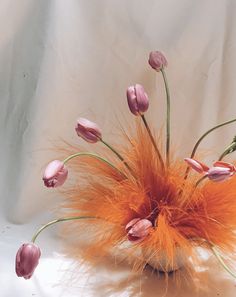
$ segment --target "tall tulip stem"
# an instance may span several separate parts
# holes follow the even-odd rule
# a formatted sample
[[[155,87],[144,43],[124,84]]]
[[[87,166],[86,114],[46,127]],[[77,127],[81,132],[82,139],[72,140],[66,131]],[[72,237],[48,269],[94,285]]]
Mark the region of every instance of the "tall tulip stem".
[[[48,227],[54,224],[61,222],[76,220],[87,219],[96,219],[95,217],[89,216],[76,216],[78,217],[73,217],[61,218],[53,220],[44,225],[39,229],[38,230],[33,236],[31,241],[34,243],[41,232]]]
[[[219,161],[220,161],[227,155],[233,153],[236,149],[236,143],[235,139],[236,140],[234,136],[234,139],[232,143],[228,146],[220,156],[218,160]]]
[[[132,175],[134,175],[133,170],[131,168],[125,160],[120,154],[121,153],[116,152],[118,151],[114,149],[111,145],[106,142],[101,138],[100,137],[100,141],[114,153],[123,163]]]
[[[170,93],[167,79],[166,74],[163,67],[162,67],[160,71],[161,71],[163,78],[165,86],[166,94],[167,105],[166,120],[166,160],[167,166],[169,165],[169,161],[170,145],[170,118],[171,120],[170,111]]]
[[[149,135],[151,141],[157,154],[161,164],[162,169],[164,169],[164,163],[162,157],[158,148],[155,141],[150,129],[149,125],[148,124],[144,115],[143,113],[141,116],[141,117],[147,131]]]
[[[118,171],[120,175],[121,175],[125,178],[127,178],[127,176],[120,170],[114,165],[111,162],[104,158],[96,154],[88,152],[80,152],[73,154],[67,157],[63,162],[65,164],[70,160],[76,157],[85,156],[91,157],[97,159],[102,162],[106,164],[112,168],[116,171]]]
[[[236,272],[234,272],[228,267],[223,259],[217,250],[214,245],[210,244],[210,247],[214,255],[217,259],[218,261],[221,265],[230,275],[236,279]]]

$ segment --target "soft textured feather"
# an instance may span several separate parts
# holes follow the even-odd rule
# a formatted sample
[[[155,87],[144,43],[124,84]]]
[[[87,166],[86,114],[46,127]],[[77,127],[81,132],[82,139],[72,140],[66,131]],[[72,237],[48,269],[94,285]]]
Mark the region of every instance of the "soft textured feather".
[[[128,256],[133,255],[135,259],[134,267],[141,269],[151,260],[145,257],[145,251],[157,259],[164,250],[167,258],[167,264],[174,266],[176,249],[182,249],[187,257],[191,257],[194,265],[199,260],[195,251],[195,246],[206,241],[210,242],[226,253],[233,253],[236,240],[234,231],[236,227],[236,178],[234,177],[227,181],[219,183],[204,180],[196,189],[195,184],[201,176],[197,173],[190,174],[187,180],[183,179],[187,164],[182,160],[175,159],[172,155],[170,166],[163,169],[146,131],[141,124],[137,124],[135,135],[129,136],[124,135],[125,143],[116,148],[123,156],[132,169],[133,176],[127,169],[122,162],[115,157],[112,152],[106,151],[106,157],[128,176],[125,178],[108,166],[99,161],[89,157],[82,157],[74,160],[72,167],[79,175],[78,183],[65,191],[66,197],[60,210],[62,214],[77,216],[82,215],[94,216],[98,219],[72,223],[77,227],[73,228],[74,236],[80,236],[85,233],[90,235],[89,245],[84,252],[84,257],[91,260],[110,252],[115,247],[123,248]],[[153,223],[154,227],[151,233],[143,242],[126,247],[127,235],[125,229],[126,224],[131,220],[137,218],[149,218]],[[156,137],[157,144],[162,153],[161,139]],[[204,248],[210,248],[206,243]],[[162,152],[163,160],[165,157]]]

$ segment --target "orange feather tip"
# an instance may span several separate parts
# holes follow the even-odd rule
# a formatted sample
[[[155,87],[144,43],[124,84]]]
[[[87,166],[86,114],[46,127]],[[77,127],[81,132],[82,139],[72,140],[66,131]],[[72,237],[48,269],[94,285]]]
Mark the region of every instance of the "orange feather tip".
[[[83,158],[73,164],[73,168],[77,172],[84,171],[83,180],[65,191],[66,198],[61,207],[60,212],[75,216],[82,215],[91,216],[98,219],[84,222],[73,222],[77,228],[75,235],[79,237],[85,232],[91,235],[89,245],[83,253],[84,258],[91,261],[98,260],[98,256],[102,257],[123,246],[126,255],[134,259],[133,268],[142,271],[147,264],[166,272],[177,269],[182,265],[186,265],[186,259],[191,259],[192,266],[196,268],[201,260],[196,250],[196,246],[202,245],[210,251],[210,247],[206,242],[212,243],[227,254],[233,254],[236,238],[234,230],[236,226],[236,178],[234,177],[222,183],[214,183],[207,180],[196,188],[195,186],[198,179],[198,174],[191,174],[186,181],[185,176],[186,165],[183,160],[176,159],[172,156],[170,165],[163,168],[159,158],[145,130],[138,124],[135,136],[124,136],[125,144],[117,148],[123,154],[132,171],[127,170],[123,162],[118,161],[107,152],[108,158],[113,161],[117,168],[124,172],[126,177],[122,176],[112,168],[92,158]],[[134,243],[127,247],[128,240],[126,227],[134,218],[147,219],[151,221],[153,226],[147,237],[140,242]],[[162,155],[160,138],[155,138]]]

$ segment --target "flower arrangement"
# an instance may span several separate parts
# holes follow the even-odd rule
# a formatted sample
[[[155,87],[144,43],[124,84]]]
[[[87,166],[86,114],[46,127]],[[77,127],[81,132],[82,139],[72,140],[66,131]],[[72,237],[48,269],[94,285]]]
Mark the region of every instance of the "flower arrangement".
[[[142,85],[136,84],[127,88],[127,98],[129,109],[136,117],[136,128],[134,133],[124,132],[124,143],[118,147],[114,147],[103,138],[102,131],[97,124],[81,117],[77,121],[75,130],[78,136],[93,145],[99,142],[106,147],[108,154],[108,159],[94,152],[75,151],[62,161],[56,160],[49,163],[44,172],[43,179],[45,186],[55,188],[63,185],[68,177],[67,162],[77,160],[72,165],[76,172],[84,172],[85,179],[82,184],[76,184],[69,190],[60,209],[64,216],[48,223],[40,228],[34,235],[31,242],[23,244],[18,251],[16,257],[16,271],[17,275],[26,279],[30,278],[38,264],[41,252],[35,242],[41,232],[51,225],[61,222],[69,221],[74,222],[78,233],[87,232],[88,227],[92,230],[93,240],[83,256],[91,259],[98,254],[104,255],[116,247],[123,248],[128,256],[133,256],[135,263],[134,267],[141,270],[148,264],[157,270],[167,273],[176,270],[191,260],[193,266],[202,261],[196,251],[196,247],[200,246],[206,249],[214,255],[221,265],[230,275],[236,278],[236,273],[231,269],[224,256],[232,256],[235,249],[236,241],[236,179],[235,175],[236,169],[234,165],[222,160],[236,150],[236,137],[232,142],[212,165],[208,166],[195,158],[199,146],[203,139],[213,131],[236,121],[235,119],[220,124],[210,129],[198,139],[189,157],[184,159],[175,158],[171,150],[170,115],[170,94],[165,70],[167,66],[167,60],[161,52],[155,51],[150,53],[148,64],[158,73],[162,75],[166,92],[167,103],[166,114],[166,144],[163,150],[162,137],[155,135],[147,122],[145,115],[149,107],[149,99]]]

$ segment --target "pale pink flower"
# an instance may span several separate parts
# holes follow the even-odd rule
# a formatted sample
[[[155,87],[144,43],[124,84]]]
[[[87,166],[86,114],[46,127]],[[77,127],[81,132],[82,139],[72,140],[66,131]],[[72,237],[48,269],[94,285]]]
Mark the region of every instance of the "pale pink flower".
[[[46,187],[58,187],[64,184],[65,180],[66,180],[68,175],[68,171],[63,162],[62,162],[58,160],[54,160],[48,164],[44,172],[43,179],[44,183]]]
[[[152,226],[153,228],[152,222],[147,219],[144,219],[136,218],[132,220],[127,224],[125,229],[126,229],[129,241],[136,243],[138,243],[144,240],[150,233]]]
[[[147,110],[149,106],[149,100],[147,95],[145,91],[143,86],[139,84],[135,84],[137,85],[131,86],[127,89],[126,95],[127,93],[127,99],[130,110],[134,115],[138,115],[142,114],[147,111]]]
[[[215,167],[223,167],[227,168],[232,172],[234,172],[236,169],[234,165],[233,164],[221,161],[217,161],[212,165]]]
[[[186,158],[184,159],[187,164],[193,169],[199,173],[203,173],[208,171],[209,169],[210,168],[206,165],[194,159],[190,158]]]
[[[196,160],[189,158],[187,158],[183,159],[187,162],[190,167],[199,173],[203,173],[211,180],[217,182],[224,181],[231,177],[236,173],[236,169],[234,165],[226,162],[220,161],[215,162],[211,168],[210,168],[206,165]]]
[[[75,129],[79,137],[83,138],[85,140],[90,143],[95,143],[99,141],[102,135],[102,134],[101,130],[97,124],[84,118],[79,118],[77,121]]]
[[[165,57],[161,52],[157,51],[152,51],[149,55],[149,59],[148,61],[151,67],[157,71],[159,71],[163,68],[167,66],[167,61]]]
[[[15,264],[15,270],[18,277],[23,277],[26,279],[30,279],[33,274],[34,271],[38,264],[41,253],[39,247],[32,243],[24,243],[19,249],[16,255]]]
[[[224,162],[220,161],[218,161],[213,164],[214,166],[208,170],[207,175],[210,180],[217,182],[224,181],[231,177],[235,174],[235,166],[229,163]]]

